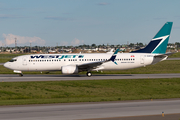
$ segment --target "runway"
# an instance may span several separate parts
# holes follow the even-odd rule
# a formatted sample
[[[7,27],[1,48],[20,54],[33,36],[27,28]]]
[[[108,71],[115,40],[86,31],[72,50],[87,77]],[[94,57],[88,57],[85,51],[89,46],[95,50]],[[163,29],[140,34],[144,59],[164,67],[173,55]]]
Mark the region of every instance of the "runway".
[[[77,80],[99,80],[116,79],[136,79],[153,78],[180,78],[180,73],[175,74],[175,73],[171,74],[96,74],[90,77],[88,77],[85,75],[37,75],[31,74],[33,75],[26,74],[22,77],[20,77],[16,74],[0,74],[0,82],[12,82],[29,81],[60,81]]]
[[[180,113],[180,99],[175,99],[177,100],[159,100],[149,101],[151,100],[146,101],[142,100],[143,101],[133,101],[113,102],[95,103],[91,103],[63,104],[59,104],[39,105],[32,105],[12,106],[4,106],[6,107],[1,106],[0,109],[0,119],[3,120],[7,120],[5,119],[12,120],[72,120],[83,119],[104,118],[108,118],[115,117],[135,116],[150,115],[157,115],[161,117],[162,112],[164,112],[165,116],[168,114]]]

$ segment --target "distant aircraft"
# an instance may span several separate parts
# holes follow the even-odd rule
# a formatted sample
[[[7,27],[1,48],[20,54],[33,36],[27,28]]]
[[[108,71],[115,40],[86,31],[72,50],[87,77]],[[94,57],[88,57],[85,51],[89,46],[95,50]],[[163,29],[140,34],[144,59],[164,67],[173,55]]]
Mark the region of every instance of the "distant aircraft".
[[[92,75],[91,71],[106,70],[122,70],[135,68],[153,64],[167,59],[168,55],[172,54],[170,53],[166,53],[167,46],[169,39],[172,26],[173,22],[167,22],[153,38],[145,48],[135,51],[128,53],[118,53],[119,49],[116,50],[113,54],[111,53],[91,53],[69,54],[36,54],[19,56],[12,59],[4,64],[5,67],[14,70],[15,73],[19,73],[21,77],[23,75],[22,71],[62,71],[62,74],[77,74],[82,71],[87,71],[87,76],[91,76]]]

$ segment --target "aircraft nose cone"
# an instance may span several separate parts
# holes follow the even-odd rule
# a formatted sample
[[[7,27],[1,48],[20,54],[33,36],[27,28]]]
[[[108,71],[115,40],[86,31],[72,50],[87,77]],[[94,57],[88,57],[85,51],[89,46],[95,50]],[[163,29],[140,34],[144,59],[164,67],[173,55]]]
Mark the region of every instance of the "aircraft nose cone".
[[[8,68],[9,67],[9,63],[7,61],[4,65],[4,67]]]

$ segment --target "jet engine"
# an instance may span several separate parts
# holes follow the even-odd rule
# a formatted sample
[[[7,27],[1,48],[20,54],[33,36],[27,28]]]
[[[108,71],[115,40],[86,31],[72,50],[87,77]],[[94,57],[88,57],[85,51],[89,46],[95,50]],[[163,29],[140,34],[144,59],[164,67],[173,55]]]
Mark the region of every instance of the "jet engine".
[[[71,65],[67,66],[62,66],[61,71],[62,69],[62,74],[77,74],[78,72],[78,67],[74,65],[75,66],[69,66]]]

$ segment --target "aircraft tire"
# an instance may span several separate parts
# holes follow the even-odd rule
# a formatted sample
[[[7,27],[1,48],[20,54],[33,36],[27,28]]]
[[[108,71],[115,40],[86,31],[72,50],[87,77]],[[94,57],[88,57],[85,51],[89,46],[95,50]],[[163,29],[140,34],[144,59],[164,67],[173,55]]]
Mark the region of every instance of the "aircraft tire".
[[[91,72],[87,72],[86,76],[87,75],[89,78],[90,76],[91,78],[92,74]]]
[[[20,77],[24,76],[22,75],[24,74],[19,74]]]

